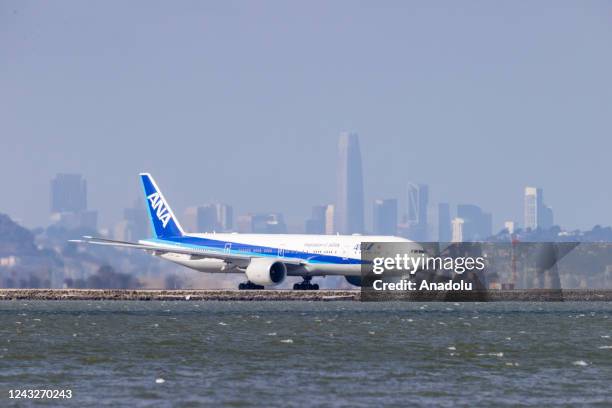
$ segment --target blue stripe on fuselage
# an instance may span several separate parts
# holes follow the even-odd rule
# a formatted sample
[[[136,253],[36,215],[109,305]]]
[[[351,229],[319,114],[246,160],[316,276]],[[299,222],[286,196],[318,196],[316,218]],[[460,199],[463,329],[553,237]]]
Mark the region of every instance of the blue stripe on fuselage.
[[[225,241],[191,236],[178,236],[176,237],[165,237],[161,239],[150,239],[147,241],[169,244],[178,244],[177,246],[193,249],[213,252],[239,255],[246,256],[269,257],[303,260],[309,263],[348,264],[354,264],[358,265],[362,263],[361,259],[348,258],[337,256],[322,254],[316,254],[280,248],[260,246],[229,241]]]

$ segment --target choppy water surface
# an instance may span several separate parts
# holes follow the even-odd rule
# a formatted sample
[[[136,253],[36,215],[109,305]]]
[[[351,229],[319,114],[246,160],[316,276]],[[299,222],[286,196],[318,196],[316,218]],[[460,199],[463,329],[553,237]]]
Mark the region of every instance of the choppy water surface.
[[[612,303],[405,303],[305,302],[15,302],[0,302],[0,406],[11,406],[7,391],[12,388],[72,389],[73,399],[48,402],[52,405],[198,406],[203,405],[341,406],[454,405],[472,406],[511,405],[585,405],[606,406],[612,404]]]

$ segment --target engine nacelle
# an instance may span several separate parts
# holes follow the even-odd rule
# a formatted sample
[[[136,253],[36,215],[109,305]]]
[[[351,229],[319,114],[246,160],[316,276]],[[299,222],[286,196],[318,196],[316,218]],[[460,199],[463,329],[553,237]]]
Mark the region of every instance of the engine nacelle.
[[[287,274],[287,269],[285,264],[274,259],[260,258],[252,258],[246,269],[246,275],[248,280],[259,285],[277,285],[283,282]]]
[[[362,280],[361,276],[347,276],[349,275],[345,276],[346,281],[350,283],[352,285],[361,287],[362,285]]]

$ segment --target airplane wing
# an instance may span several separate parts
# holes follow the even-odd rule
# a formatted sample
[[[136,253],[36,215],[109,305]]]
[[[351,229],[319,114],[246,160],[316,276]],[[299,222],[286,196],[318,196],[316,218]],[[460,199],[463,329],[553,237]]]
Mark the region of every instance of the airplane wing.
[[[258,255],[248,255],[207,250],[203,249],[192,249],[169,243],[161,245],[156,245],[136,243],[124,241],[113,240],[89,236],[83,236],[83,239],[78,239],[70,240],[68,242],[93,244],[98,245],[118,247],[151,251],[156,254],[173,253],[190,255],[196,257],[220,259],[229,262],[243,261],[250,262],[251,258],[256,258]],[[281,257],[279,256],[278,260],[288,265],[303,265],[304,261]]]

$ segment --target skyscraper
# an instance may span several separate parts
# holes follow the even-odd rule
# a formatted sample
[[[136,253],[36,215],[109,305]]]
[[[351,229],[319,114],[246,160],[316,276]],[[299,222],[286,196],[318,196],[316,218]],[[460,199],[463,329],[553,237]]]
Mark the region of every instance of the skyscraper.
[[[554,217],[552,208],[546,205],[543,205],[541,219],[539,226],[543,229],[547,229],[551,228],[554,224]]]
[[[485,240],[491,236],[492,232],[492,218],[491,213],[483,212],[481,208],[475,205],[469,204],[461,204],[457,206],[457,217],[463,220],[462,231],[462,241],[480,241]]]
[[[424,184],[419,184],[410,182],[408,185],[408,204],[406,221],[408,229],[408,237],[413,240],[424,241],[428,239],[427,234],[428,195],[428,186]]]
[[[307,219],[305,225],[305,230],[306,234],[325,234],[326,215],[327,205],[318,205],[312,207],[312,214],[311,218]]]
[[[337,198],[334,215],[336,232],[343,234],[362,233],[364,230],[364,205],[363,180],[361,158],[359,143],[357,134],[353,133],[344,133],[340,135],[338,147],[339,149],[337,194]]]
[[[419,184],[410,182],[408,185],[408,206],[407,221],[411,223],[423,225],[427,223],[428,190],[428,186],[424,184]]]
[[[334,232],[335,220],[334,222],[335,216],[334,218],[335,206],[332,204],[330,204],[326,206],[325,217],[325,234],[332,235]]]
[[[51,213],[76,212],[84,212],[87,208],[87,188],[85,179],[79,174],[57,174],[55,178],[51,180]]]
[[[90,230],[97,230],[97,211],[87,211],[87,189],[86,180],[79,174],[57,174],[55,178],[51,180],[50,203],[51,217],[51,221],[57,226],[68,229],[81,228],[86,228]]]
[[[139,197],[134,203],[133,207],[124,209],[124,213],[123,219],[115,225],[113,233],[115,239],[134,242],[149,236],[149,224],[147,216],[147,211],[142,204],[142,201]]]
[[[147,211],[144,207],[140,198],[136,199],[132,208],[126,208],[124,211],[124,220],[128,223],[129,237],[125,240],[132,241],[136,241],[140,239],[143,239],[149,236],[149,224],[147,216]]]
[[[463,242],[464,238],[464,235],[463,228],[465,221],[461,218],[456,217],[452,219],[452,242]]]
[[[282,214],[278,213],[270,213],[268,214],[250,214],[242,215],[237,217],[237,228],[239,233],[256,233],[279,234],[287,233],[287,228]]]
[[[382,200],[380,199],[374,201],[373,222],[373,233],[379,235],[397,235],[397,230],[398,219],[397,214],[397,199],[386,199]]]
[[[525,228],[537,229],[538,224],[538,214],[541,214],[542,200],[542,189],[534,187],[525,187],[524,204],[524,222]]]
[[[450,207],[449,203],[438,203],[438,242],[450,242],[452,235],[451,226]]]
[[[233,225],[233,212],[232,207],[226,204],[218,203],[214,203],[201,206],[188,207],[185,211],[183,219],[183,225],[189,232],[213,232],[228,231],[232,229]]]
[[[227,204],[220,203],[215,204],[217,213],[217,222],[219,226],[222,231],[229,231],[233,229],[233,207]]]
[[[204,206],[195,206],[186,208],[183,219],[184,221],[184,227],[191,232],[212,232],[220,229],[217,220],[217,212],[214,204],[209,204]]]
[[[525,187],[524,204],[524,220],[525,228],[535,229],[539,228],[546,229],[551,228],[554,222],[552,208],[551,208],[543,204],[543,189],[535,187]]]

